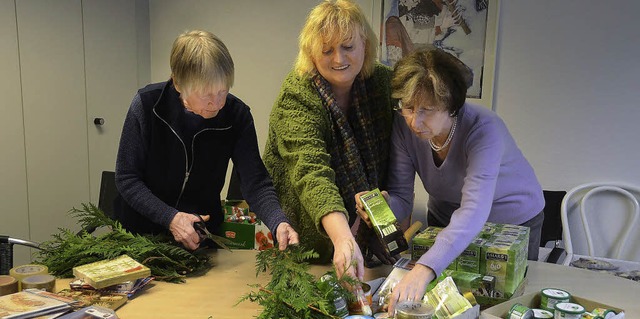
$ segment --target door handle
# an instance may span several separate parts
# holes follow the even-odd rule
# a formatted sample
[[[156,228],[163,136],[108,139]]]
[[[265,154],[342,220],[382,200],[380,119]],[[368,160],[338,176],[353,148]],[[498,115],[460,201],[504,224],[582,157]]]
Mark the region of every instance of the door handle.
[[[96,126],[99,126],[104,125],[105,121],[104,118],[94,118],[94,121],[93,121]]]

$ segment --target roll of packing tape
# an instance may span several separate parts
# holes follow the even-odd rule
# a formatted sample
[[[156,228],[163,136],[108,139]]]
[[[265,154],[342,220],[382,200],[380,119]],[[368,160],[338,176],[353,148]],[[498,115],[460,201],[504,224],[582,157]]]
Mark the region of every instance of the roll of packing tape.
[[[31,264],[24,265],[18,266],[11,269],[9,274],[13,277],[19,282],[24,278],[35,275],[41,275],[48,274],[48,269],[45,265]],[[19,291],[21,289],[20,283],[19,285]]]
[[[24,278],[20,281],[21,285],[21,289],[28,289],[32,288],[44,290],[51,292],[53,292],[55,285],[55,277],[51,275],[45,274],[43,275],[37,275],[29,276]]]
[[[18,282],[14,277],[6,275],[0,275],[0,296],[6,295],[18,292]]]

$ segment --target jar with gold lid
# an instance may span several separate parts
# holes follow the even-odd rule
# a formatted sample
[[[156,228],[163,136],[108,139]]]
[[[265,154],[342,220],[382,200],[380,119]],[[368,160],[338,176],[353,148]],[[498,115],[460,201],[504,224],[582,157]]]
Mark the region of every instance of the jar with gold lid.
[[[406,302],[401,302],[396,305],[395,314],[395,319],[431,319],[434,314],[434,310],[433,307],[426,303],[420,302],[408,301],[404,301]]]

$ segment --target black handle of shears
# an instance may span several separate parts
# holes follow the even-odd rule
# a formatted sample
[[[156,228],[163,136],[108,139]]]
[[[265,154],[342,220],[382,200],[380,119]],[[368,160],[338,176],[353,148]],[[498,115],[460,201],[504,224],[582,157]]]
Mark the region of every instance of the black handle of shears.
[[[191,213],[194,215],[198,217],[200,221],[194,222],[193,226],[196,231],[200,237],[202,239],[207,238],[210,233],[207,228],[204,220],[201,216],[201,215],[195,213]]]

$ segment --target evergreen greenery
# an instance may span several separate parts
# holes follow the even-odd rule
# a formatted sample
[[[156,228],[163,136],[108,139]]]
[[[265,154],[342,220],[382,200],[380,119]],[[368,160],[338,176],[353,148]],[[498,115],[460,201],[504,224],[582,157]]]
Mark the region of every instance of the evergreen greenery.
[[[359,281],[348,276],[337,277],[335,271],[331,270],[327,274],[331,277],[331,281],[321,281],[308,272],[309,268],[308,260],[320,256],[312,250],[308,251],[297,245],[290,245],[286,250],[281,251],[276,247],[258,252],[256,259],[256,275],[269,271],[272,280],[265,286],[257,284],[251,286],[258,289],[243,296],[238,303],[245,301],[258,302],[264,309],[257,319],[269,319],[273,318],[288,319],[303,319],[340,318],[333,315],[335,308],[333,301],[336,293],[343,295],[348,302],[353,300],[352,295],[343,286],[359,284]],[[333,281],[338,285],[332,285]]]
[[[202,250],[191,252],[181,247],[168,236],[137,235],[131,233],[124,229],[120,223],[108,217],[97,207],[93,204],[82,204],[82,209],[71,208],[69,214],[78,219],[82,230],[78,233],[61,228],[59,233],[52,235],[53,239],[40,244],[41,250],[37,253],[36,262],[47,266],[51,274],[60,277],[73,277],[72,268],[77,266],[101,260],[110,259],[126,254],[150,268],[152,276],[157,280],[172,282],[184,282],[187,275],[208,270],[212,267],[208,255]],[[111,230],[101,235],[95,235],[88,233],[85,229],[92,229],[96,227],[106,227]]]

